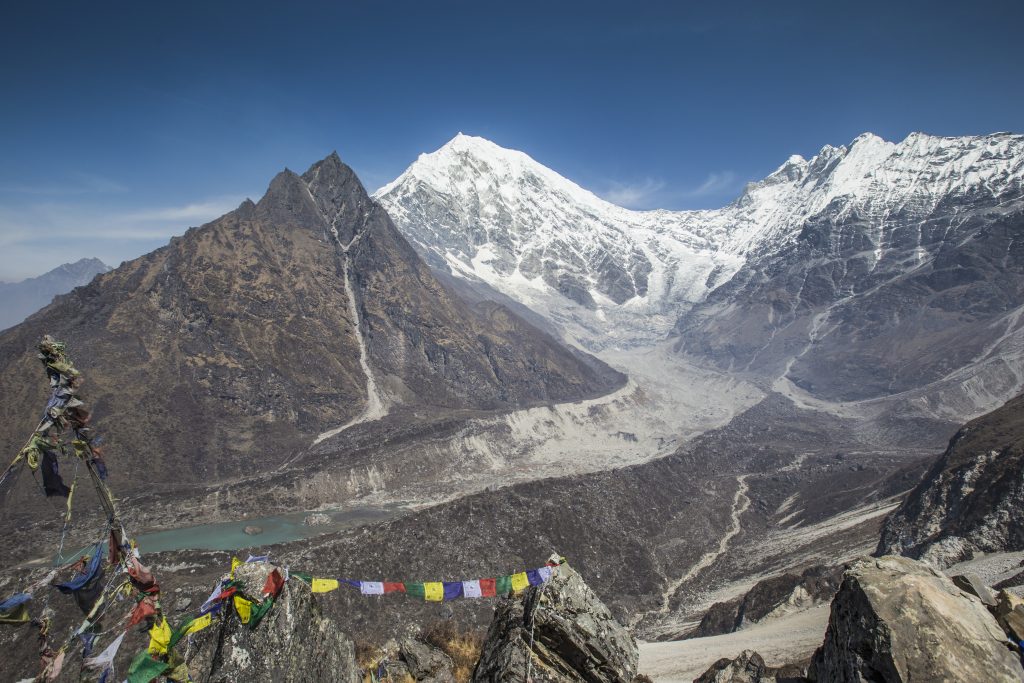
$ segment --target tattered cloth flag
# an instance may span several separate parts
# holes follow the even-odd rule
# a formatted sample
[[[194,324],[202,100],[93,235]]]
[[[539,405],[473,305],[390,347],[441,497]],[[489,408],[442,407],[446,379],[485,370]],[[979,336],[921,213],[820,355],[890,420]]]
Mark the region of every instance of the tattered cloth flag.
[[[104,552],[104,541],[94,545],[92,549],[92,555],[81,571],[74,576],[70,581],[54,585],[58,590],[66,594],[73,594],[81,610],[87,614],[91,609],[102,592],[103,586],[101,569]]]
[[[112,665],[115,657],[128,631],[125,631],[113,641],[98,655],[84,660],[83,664],[85,667],[97,670],[104,669]]]
[[[26,603],[32,599],[32,595],[28,593],[23,592],[16,594],[0,603],[0,623],[11,623],[9,624],[23,623],[30,620],[30,617]]]
[[[384,586],[382,582],[368,581],[362,581],[360,584],[360,592],[365,595],[384,595]]]
[[[56,453],[51,449],[47,449],[43,451],[42,464],[42,473],[44,492],[47,497],[57,496],[68,497],[71,490],[63,481],[59,473],[59,468]]]
[[[154,679],[161,675],[168,667],[167,663],[159,660],[153,659],[147,650],[142,650],[135,658],[129,667],[127,679],[128,683],[149,683]]]
[[[159,623],[155,623],[149,631],[150,641],[148,648],[148,653],[155,656],[163,655],[167,653],[170,646],[172,632],[168,623],[166,617],[162,617]]]

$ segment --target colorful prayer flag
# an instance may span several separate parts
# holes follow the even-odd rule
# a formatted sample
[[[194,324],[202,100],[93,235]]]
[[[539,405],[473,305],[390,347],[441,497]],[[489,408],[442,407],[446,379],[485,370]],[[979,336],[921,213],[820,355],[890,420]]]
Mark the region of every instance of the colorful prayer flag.
[[[95,670],[103,669],[111,665],[128,631],[122,633],[113,641],[97,656],[84,660],[83,664],[86,668],[97,669]]]
[[[497,584],[496,579],[491,578],[479,579],[480,590],[481,592],[481,597],[495,597],[497,594]]]
[[[406,591],[404,583],[400,582],[384,582],[383,585],[384,593],[402,592],[403,593]]]
[[[155,656],[166,654],[168,650],[172,632],[168,623],[166,617],[162,617],[159,623],[154,623],[149,632],[150,638],[150,642],[148,648],[148,653]]]
[[[482,597],[481,588],[481,582],[478,580],[468,580],[462,582],[463,586],[463,595],[467,598],[478,598]]]
[[[240,619],[243,624],[248,624],[251,617],[252,609],[252,602],[236,594],[233,597],[233,602]]]
[[[413,583],[405,582],[405,591],[409,596],[419,598],[425,598],[425,583],[415,582]]]
[[[276,567],[268,576],[263,588],[262,594],[265,596],[277,597],[280,593],[284,586],[284,579]]]
[[[506,595],[512,591],[511,576],[501,576],[496,581],[496,595]]]
[[[129,667],[127,679],[129,683],[149,683],[160,675],[168,668],[168,663],[153,659],[147,651],[143,651],[138,654]]]
[[[544,583],[551,580],[554,571],[553,567],[549,566],[544,566],[537,570],[541,578],[541,582]]]
[[[316,593],[323,593],[335,590],[339,587],[339,582],[335,579],[312,578],[311,583],[311,592]]]
[[[442,582],[424,582],[424,597],[426,601],[443,601],[444,595],[444,590]]]
[[[518,593],[530,585],[526,572],[519,572],[511,576],[511,588],[514,593]]]
[[[365,595],[382,595],[384,592],[384,586],[382,582],[366,581],[360,581],[360,592]]]
[[[233,580],[236,568],[242,564],[244,564],[240,559],[236,557],[232,557],[230,574],[229,575]]]
[[[443,597],[445,601],[454,600],[463,595],[463,585],[461,581],[456,582],[443,582]]]
[[[536,569],[526,570],[526,575],[530,586],[535,586],[540,585],[543,581],[538,570]]]

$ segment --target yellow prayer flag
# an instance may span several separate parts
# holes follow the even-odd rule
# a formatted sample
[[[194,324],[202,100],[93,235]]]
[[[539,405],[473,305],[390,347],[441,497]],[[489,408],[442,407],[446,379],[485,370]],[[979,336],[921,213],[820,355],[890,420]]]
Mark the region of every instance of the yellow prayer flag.
[[[240,596],[236,595],[233,598],[234,605],[240,619],[243,624],[248,624],[251,616],[252,602]]]
[[[512,591],[517,593],[529,586],[529,581],[526,572],[521,572],[511,575],[511,583]]]
[[[337,579],[331,579],[313,578],[311,582],[311,591],[314,593],[323,593],[332,591],[340,587]]]
[[[162,617],[160,622],[153,625],[149,632],[150,640],[148,651],[152,656],[159,656],[167,653],[172,633],[171,629],[165,617]]]
[[[188,635],[202,630],[210,626],[212,622],[212,615],[208,613],[194,620],[187,628],[184,635]]]
[[[230,576],[232,578],[234,578],[235,571],[237,567],[244,563],[240,559],[236,557],[232,557]]]
[[[424,597],[426,601],[443,601],[444,594],[443,583],[441,582],[424,582]]]

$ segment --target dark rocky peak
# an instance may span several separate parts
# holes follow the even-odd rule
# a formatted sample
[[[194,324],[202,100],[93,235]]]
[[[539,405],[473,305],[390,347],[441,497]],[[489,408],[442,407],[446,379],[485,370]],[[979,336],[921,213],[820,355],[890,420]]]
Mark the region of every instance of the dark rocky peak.
[[[342,162],[337,152],[333,152],[324,159],[313,164],[301,177],[327,224],[329,230],[334,229],[338,240],[344,245],[349,245],[358,233],[359,228],[366,224],[368,214],[373,211],[375,205],[369,197],[364,187],[352,169]]]
[[[288,168],[274,176],[265,194],[256,205],[258,218],[269,225],[290,228],[301,227],[319,232],[327,229],[326,222],[320,209],[302,178]]]
[[[527,588],[522,598],[510,597],[498,604],[472,680],[478,682],[532,680],[538,683],[556,683],[584,681],[591,683],[631,683],[636,676],[638,653],[636,642],[627,629],[617,622],[608,609],[572,568],[565,563],[557,568],[551,581],[541,586]]]

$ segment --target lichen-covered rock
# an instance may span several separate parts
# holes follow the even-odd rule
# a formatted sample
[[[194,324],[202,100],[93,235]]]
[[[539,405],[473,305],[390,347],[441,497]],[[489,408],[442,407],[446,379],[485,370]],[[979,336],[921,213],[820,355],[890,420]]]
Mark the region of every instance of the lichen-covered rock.
[[[943,568],[970,559],[980,552],[1024,550],[1024,518],[1020,513],[1024,500],[1024,394],[994,411],[969,422],[952,438],[946,451],[935,463],[919,484],[886,520],[876,554],[899,554],[921,559]]]
[[[473,680],[478,682],[525,681],[529,665],[532,680],[538,683],[546,682],[583,681],[590,683],[630,683],[636,674],[638,651],[635,640],[625,627],[618,623],[607,608],[576,572],[567,565],[561,565],[551,581],[543,586],[527,589],[522,597],[512,596],[501,602],[496,609]]]
[[[400,659],[404,662],[409,673],[418,683],[446,683],[454,679],[452,659],[443,652],[415,639],[409,638],[402,641],[400,649]]]
[[[696,683],[799,683],[807,680],[804,676],[804,671],[799,665],[788,665],[781,667],[768,667],[759,653],[749,650],[745,650],[736,658],[732,660],[725,658],[718,661],[693,682]]]
[[[977,681],[1018,683],[1024,679],[1024,672],[1015,654],[1008,649],[1006,638],[992,614],[978,598],[956,587],[949,579],[927,564],[902,557],[888,556],[876,559],[867,558],[857,561],[848,569],[834,601],[824,644],[813,657],[809,678],[824,683],[893,683],[932,681],[973,683]]]
[[[293,579],[286,584],[271,610],[255,629],[242,624],[234,611],[226,608],[224,616],[211,627],[195,634],[186,659],[192,680],[198,683],[225,683],[235,681],[278,683],[357,683],[360,679],[353,643],[333,622],[322,614],[306,583]],[[259,597],[266,579],[274,568],[270,563],[252,563],[239,566],[235,577],[244,584],[244,593]]]

